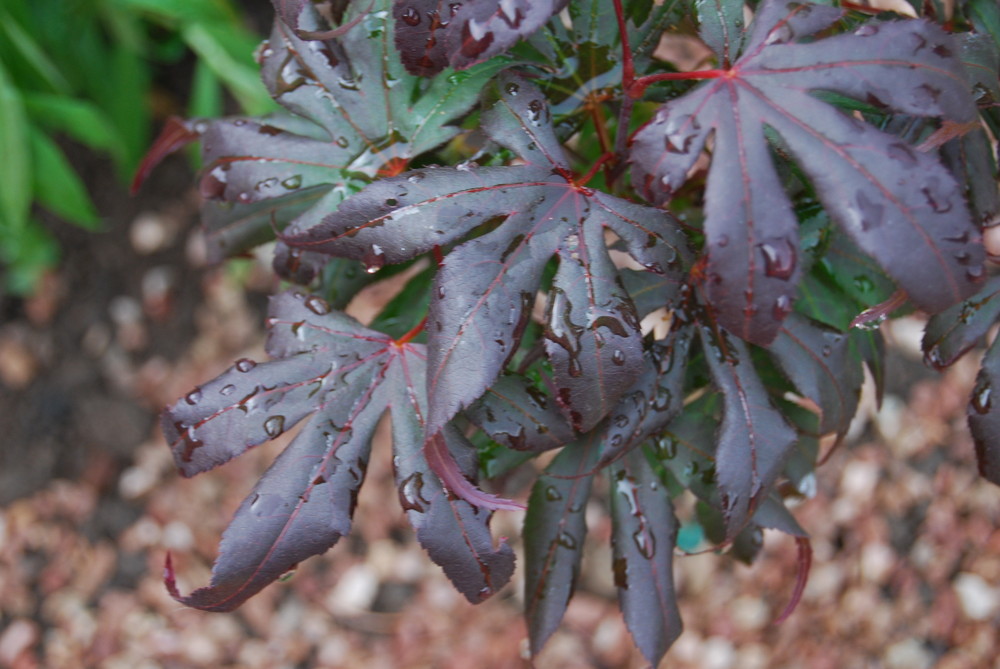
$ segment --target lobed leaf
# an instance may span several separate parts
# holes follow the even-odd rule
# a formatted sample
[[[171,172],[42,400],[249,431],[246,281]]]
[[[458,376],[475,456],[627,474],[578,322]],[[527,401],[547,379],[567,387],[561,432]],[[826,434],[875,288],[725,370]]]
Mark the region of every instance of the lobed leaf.
[[[549,397],[542,393],[523,376],[507,373],[500,376],[481,398],[472,404],[464,413],[493,440],[515,450],[540,452],[561,446],[573,439],[574,434]]]
[[[537,654],[554,631],[558,628],[574,590],[579,573],[586,530],[585,507],[593,482],[592,467],[596,460],[598,440],[591,435],[565,447],[548,466],[533,487],[523,528],[525,559],[525,614],[532,653]]]
[[[846,433],[857,409],[864,377],[860,358],[853,356],[849,346],[850,337],[793,313],[783,324],[769,351],[788,378],[802,395],[814,401],[821,411],[820,434],[835,432],[839,441]]]
[[[395,20],[395,42],[403,63],[411,74],[425,76],[435,75],[449,66],[460,70],[485,61],[507,49],[521,38],[532,33],[567,5],[568,0],[463,0],[459,2],[446,2],[442,0],[400,0],[392,7]]]
[[[926,325],[922,344],[925,362],[937,369],[941,370],[951,365],[966,352],[982,340],[1000,316],[1000,277],[990,277],[981,291],[971,298],[932,317]]]
[[[608,469],[611,482],[610,502],[612,521],[612,566],[620,607],[632,637],[645,658],[654,668],[681,632],[682,624],[677,604],[672,571],[673,553],[678,527],[669,494],[650,467],[641,451],[636,450]]]
[[[664,274],[679,284],[687,254],[685,240],[673,218],[664,212],[637,205],[575,184],[550,123],[550,113],[539,90],[523,78],[505,72],[492,85],[488,95],[497,102],[482,114],[483,128],[490,138],[518,153],[526,164],[504,167],[427,168],[378,181],[351,198],[318,226],[284,240],[292,247],[360,259],[373,266],[406,260],[440,245],[457,242],[484,223],[502,221],[486,233],[457,245],[441,262],[428,317],[430,414],[428,430],[432,433],[485,392],[502,371],[518,344],[546,265],[553,255],[560,259],[546,311],[546,352],[553,367],[557,401],[576,430],[586,431],[598,423],[642,372],[642,347],[636,311],[609,256],[604,236],[606,228],[616,233],[629,254],[652,271]]]
[[[300,34],[321,28],[321,20],[312,4],[288,3],[288,11],[296,14],[298,24],[276,21],[270,37],[259,50],[262,79],[273,98],[295,116],[271,116],[256,122],[240,118],[209,122],[204,130],[202,194],[216,202],[207,203],[204,215],[209,229],[209,249],[214,260],[241,251],[268,237],[273,226],[289,226],[291,232],[315,225],[347,197],[376,176],[400,172],[410,159],[449,140],[460,130],[452,124],[473,106],[482,83],[507,65],[500,59],[453,78],[453,74],[425,81],[406,74],[391,44],[392,21],[389,15],[389,0],[377,0],[372,8],[351,7],[335,39],[304,39]],[[312,280],[325,258],[290,252],[279,243],[276,269],[304,284]]]
[[[980,475],[996,485],[1000,485],[1000,438],[1000,410],[992,395],[995,385],[1000,383],[1000,338],[990,346],[984,358],[974,386],[967,411],[970,430],[974,441]]]
[[[223,538],[210,585],[184,597],[172,592],[184,604],[208,610],[231,610],[308,556],[323,552],[348,532],[357,492],[364,478],[373,434],[382,415],[389,410],[393,419],[394,464],[402,502],[422,544],[456,586],[472,602],[480,601],[504,585],[512,573],[514,556],[506,543],[494,549],[488,528],[490,513],[449,495],[431,469],[423,449],[426,406],[424,347],[414,344],[400,344],[328,308],[320,298],[287,292],[271,300],[267,352],[277,360],[259,365],[245,359],[213,381],[194,391],[164,413],[163,423],[183,472],[189,475],[218,464],[310,417],[238,510]],[[475,475],[475,450],[456,432],[448,427],[439,436],[466,477]]]
[[[963,123],[976,114],[955,45],[941,29],[927,22],[907,21],[865,24],[855,32],[797,44],[838,19],[840,10],[808,4],[769,0],[760,6],[740,58],[714,78],[662,107],[652,121],[635,135],[631,154],[634,186],[657,204],[669,200],[707,144],[709,134],[714,137],[706,194],[706,278],[701,288],[723,326],[741,338],[765,346],[773,340],[791,308],[800,274],[798,224],[774,166],[766,133],[776,133],[809,178],[830,215],[866,254],[873,256],[918,307],[935,313],[974,293],[983,277],[983,250],[959,186],[935,158],[818,100],[812,92],[829,91],[915,116],[934,116]]]
[[[745,524],[781,472],[785,460],[795,442],[795,433],[771,404],[766,391],[753,366],[749,351],[742,341],[732,338],[723,330],[701,325],[699,333],[713,382],[724,397],[724,412],[715,453],[716,479],[728,536],[733,537]]]

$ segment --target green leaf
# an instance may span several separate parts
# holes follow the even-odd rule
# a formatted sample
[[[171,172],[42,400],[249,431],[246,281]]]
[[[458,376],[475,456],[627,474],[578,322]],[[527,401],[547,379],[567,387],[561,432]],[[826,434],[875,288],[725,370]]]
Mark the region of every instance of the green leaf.
[[[33,177],[35,198],[42,206],[65,219],[89,230],[100,229],[100,220],[81,180],[56,144],[44,133],[34,128],[30,128],[30,141],[33,157]]]
[[[96,105],[88,100],[76,99],[59,95],[39,93],[25,93],[24,98],[24,105],[27,112],[36,123],[50,130],[61,132],[93,149],[106,151],[118,160],[124,156],[125,149],[123,138],[104,112]]]
[[[8,231],[18,231],[26,224],[32,196],[31,185],[31,159],[28,120],[20,92],[10,78],[4,67],[0,63],[0,183],[4,184],[0,191],[0,214]]]
[[[245,110],[251,114],[262,114],[275,109],[267,92],[260,80],[256,69],[250,63],[242,62],[235,57],[223,42],[221,34],[225,29],[205,23],[196,23],[182,27],[181,33],[185,42],[227,87]]]
[[[67,94],[71,92],[71,86],[57,66],[48,56],[45,49],[19,24],[5,11],[0,11],[0,34],[4,36],[33,71],[36,79],[40,81],[53,91]]]

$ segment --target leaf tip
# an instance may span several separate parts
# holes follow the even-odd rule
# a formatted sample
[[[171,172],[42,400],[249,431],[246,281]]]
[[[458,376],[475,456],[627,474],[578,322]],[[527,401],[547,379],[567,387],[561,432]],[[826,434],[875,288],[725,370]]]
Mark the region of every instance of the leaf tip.
[[[790,617],[796,608],[802,597],[807,584],[812,562],[812,552],[811,543],[808,537],[795,537],[798,553],[798,573],[795,586],[790,600],[783,611],[774,621],[775,625],[780,624]]]
[[[160,134],[151,146],[138,167],[132,181],[130,188],[130,195],[136,195],[144,182],[156,167],[164,158],[196,140],[200,138],[201,134],[198,124],[175,117],[169,117]]]

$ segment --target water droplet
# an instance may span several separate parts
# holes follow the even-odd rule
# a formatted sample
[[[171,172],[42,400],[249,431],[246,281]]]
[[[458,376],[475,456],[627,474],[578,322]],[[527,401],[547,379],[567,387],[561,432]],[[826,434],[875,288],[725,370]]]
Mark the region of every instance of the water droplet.
[[[944,213],[949,212],[952,208],[952,204],[948,197],[940,195],[937,191],[939,185],[935,178],[926,186],[920,189],[925,197],[927,203],[935,213]]]
[[[879,32],[878,26],[870,23],[868,23],[861,26],[856,30],[854,34],[862,37],[873,36]]]
[[[407,7],[402,13],[400,17],[408,26],[418,26],[421,22],[420,14],[414,7]]]
[[[983,265],[979,265],[968,268],[966,272],[966,276],[968,280],[974,283],[979,282],[983,278],[985,273]]]
[[[220,389],[219,393],[223,396],[228,396],[232,394],[235,390],[235,386],[231,384],[227,384]]]
[[[829,344],[825,344],[822,348],[821,352],[824,357],[829,357],[832,353],[832,348]]]
[[[779,238],[758,244],[764,257],[765,263],[765,275],[772,277],[785,280],[791,277],[794,272],[797,260],[795,248],[787,238]]]
[[[615,350],[612,354],[612,362],[617,365],[620,366],[624,365],[625,361],[625,356],[624,352],[620,350]]]
[[[365,253],[361,260],[365,267],[365,271],[370,274],[375,273],[385,265],[386,261],[384,252],[379,245],[373,244],[368,252]]]
[[[270,416],[265,422],[263,426],[265,431],[270,438],[275,438],[282,434],[284,430],[285,417],[281,415]]]
[[[302,175],[294,175],[285,179],[281,182],[282,186],[289,190],[294,190],[300,188],[302,184]]]
[[[423,172],[414,172],[407,177],[407,181],[414,184],[418,183],[424,180],[426,176]]]
[[[507,84],[505,88],[506,92],[511,96],[516,96],[519,91],[519,85],[513,82]]]
[[[461,53],[465,56],[472,59],[477,58],[488,49],[494,40],[494,35],[487,31],[485,22],[481,22],[474,20],[469,20],[463,27],[462,31],[461,46]]]
[[[404,510],[413,510],[419,512],[424,512],[429,502],[423,497],[422,492],[424,484],[423,477],[420,472],[414,472],[407,477],[400,485],[398,491],[400,502]]]
[[[655,555],[655,540],[652,534],[649,533],[647,525],[644,521],[637,530],[633,534],[633,540],[640,554],[647,559],[652,559]]]
[[[868,231],[880,226],[885,218],[884,213],[885,207],[877,201],[870,198],[866,192],[862,191],[858,191],[856,195],[856,204],[860,225],[863,231]]]
[[[312,295],[306,298],[304,304],[313,313],[320,316],[328,314],[331,309],[329,305],[325,300],[318,296]]]
[[[718,237],[717,246],[721,248],[725,248],[729,243],[729,239],[728,235],[723,234]]]
[[[249,192],[245,191],[238,194],[237,199],[240,203],[245,203],[243,204],[250,203],[253,199],[253,195]]]
[[[872,292],[875,288],[874,281],[866,275],[858,275],[854,277],[853,282],[856,288],[860,291],[864,293]]]
[[[194,405],[198,403],[202,398],[202,393],[200,389],[196,388],[187,394],[184,399],[188,405]]]
[[[989,412],[991,407],[991,385],[989,381],[985,380],[981,380],[976,386],[973,391],[971,402],[972,406],[977,413],[981,414],[985,414]]]
[[[529,102],[528,107],[529,120],[532,125],[536,127],[542,123],[542,117],[545,110],[545,105],[540,99],[534,99]]]
[[[256,367],[257,363],[249,358],[243,358],[238,360],[235,364],[235,369],[240,372],[245,373],[250,371]]]
[[[780,321],[785,319],[792,310],[792,302],[790,296],[782,294],[776,299],[772,310],[772,314],[775,319]]]
[[[277,495],[264,493],[255,493],[249,508],[251,512],[258,517],[263,517],[271,515],[283,505],[281,497]]]
[[[577,549],[577,539],[567,532],[564,531],[559,533],[556,542],[563,547],[572,550]]]
[[[654,410],[659,412],[667,410],[671,406],[672,395],[670,390],[659,386],[656,391],[656,395],[651,399],[650,403],[653,409]]]
[[[338,146],[342,148],[347,148],[349,145],[349,141],[345,136],[340,136],[334,141]]]
[[[397,199],[393,198],[387,198],[385,201],[385,205],[389,207],[396,207],[399,203]]]
[[[554,502],[562,499],[561,493],[553,486],[548,486],[545,490],[545,496],[546,500]]]

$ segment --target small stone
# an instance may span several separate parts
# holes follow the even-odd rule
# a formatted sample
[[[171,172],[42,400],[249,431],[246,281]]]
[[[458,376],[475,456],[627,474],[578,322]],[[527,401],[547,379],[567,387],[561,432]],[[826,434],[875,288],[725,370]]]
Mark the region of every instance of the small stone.
[[[991,586],[978,574],[964,572],[957,575],[954,580],[953,587],[958,597],[963,613],[968,617],[974,620],[986,620],[996,615],[1000,606],[1000,591],[996,588]]]

